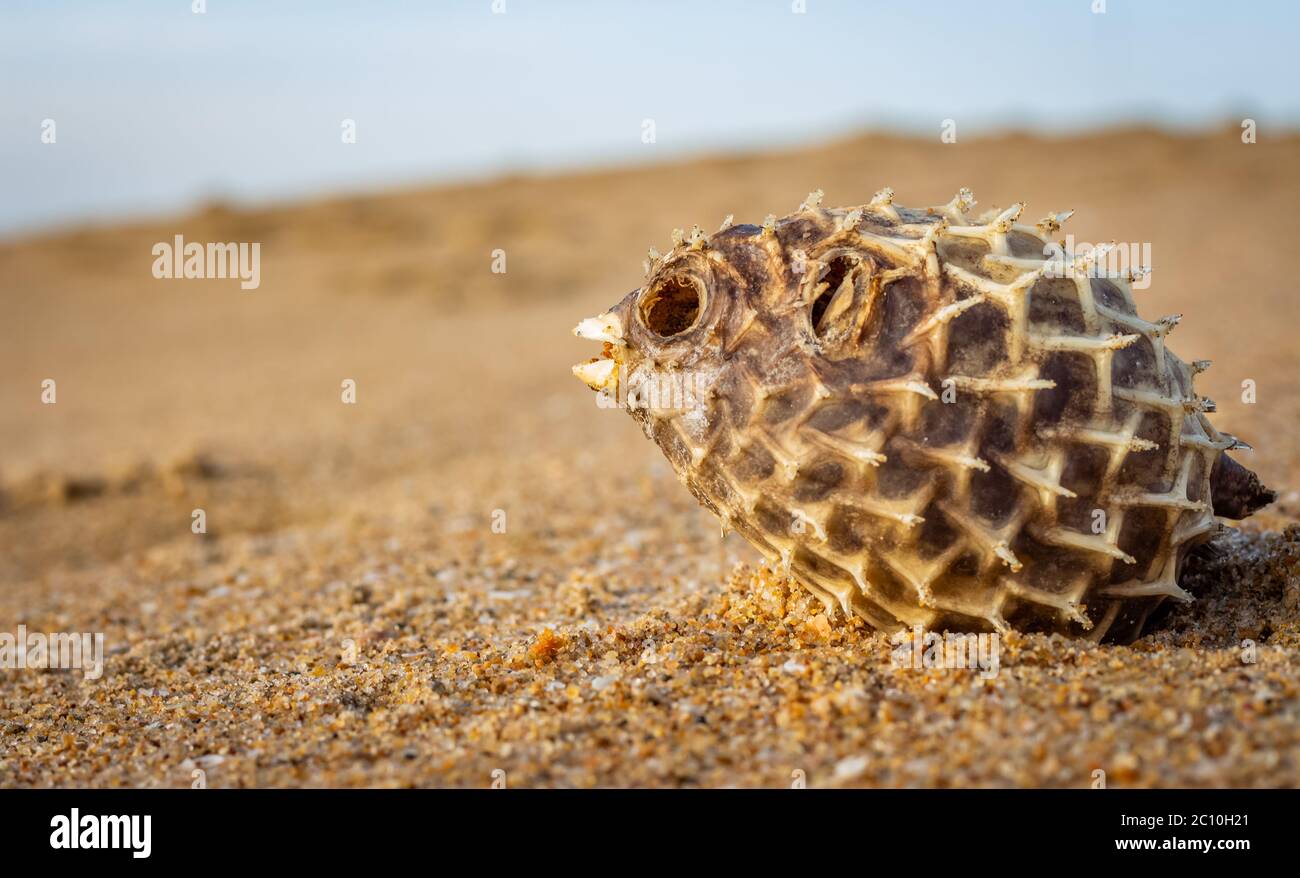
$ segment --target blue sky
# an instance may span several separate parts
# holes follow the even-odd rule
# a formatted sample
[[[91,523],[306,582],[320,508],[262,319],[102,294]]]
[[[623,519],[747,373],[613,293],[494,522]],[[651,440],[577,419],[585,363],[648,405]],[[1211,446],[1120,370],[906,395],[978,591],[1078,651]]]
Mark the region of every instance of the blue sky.
[[[1264,124],[1300,123],[1300,3],[1175,0],[1106,0],[1104,15],[1092,12],[1094,0],[806,1],[806,13],[794,14],[791,0],[656,2],[505,0],[506,14],[493,14],[491,0],[404,2],[317,0],[207,0],[206,14],[193,14],[190,0],[123,2],[6,0],[0,8],[0,236],[58,224],[177,211],[212,198],[256,202],[498,173],[657,160],[706,151],[813,141],[869,127],[937,134],[943,118],[955,119],[962,136],[1009,125],[1056,132],[1127,121],[1194,127],[1250,115]],[[357,143],[341,143],[341,121],[355,119]],[[44,119],[55,120],[57,143],[40,143]],[[655,120],[656,143],[642,143],[642,120]]]

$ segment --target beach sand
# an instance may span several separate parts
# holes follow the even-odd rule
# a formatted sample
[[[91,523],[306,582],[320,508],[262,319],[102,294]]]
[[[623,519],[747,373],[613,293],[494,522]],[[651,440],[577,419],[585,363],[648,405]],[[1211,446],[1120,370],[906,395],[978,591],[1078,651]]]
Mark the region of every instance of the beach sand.
[[[724,786],[1094,786],[1190,786],[1300,785],[1300,442],[1300,370],[1290,218],[1300,195],[1300,137],[1278,135],[1247,146],[1235,125],[1191,136],[1130,129],[1055,140],[1016,135],[951,144],[875,135],[786,152],[396,192],[253,210],[214,205],[190,216],[0,242],[4,305],[0,377],[0,632],[103,632],[103,677],[76,671],[0,670],[0,786]],[[819,186],[831,205],[859,203],[887,184],[905,205],[939,204],[970,185],[984,208],[1028,199],[1027,218],[1074,207],[1067,229],[1080,241],[1151,242],[1152,286],[1138,295],[1142,316],[1185,315],[1169,344],[1182,358],[1215,360],[1197,387],[1219,403],[1215,424],[1256,446],[1241,456],[1282,498],[1201,559],[1184,584],[1198,600],[1161,609],[1144,638],[1120,647],[1028,634],[1002,638],[999,672],[895,669],[890,638],[824,610],[698,507],[627,415],[600,409],[568,369],[594,352],[569,330],[640,284],[645,248],[667,249],[670,229],[786,213]],[[260,241],[261,287],[243,292],[237,280],[154,280],[152,246],[180,234],[190,241]],[[56,380],[57,403],[41,404],[43,380]],[[356,381],[356,404],[341,401],[344,380]],[[191,532],[194,509],[205,513],[206,533]],[[496,249],[506,252],[506,273],[491,272]]]

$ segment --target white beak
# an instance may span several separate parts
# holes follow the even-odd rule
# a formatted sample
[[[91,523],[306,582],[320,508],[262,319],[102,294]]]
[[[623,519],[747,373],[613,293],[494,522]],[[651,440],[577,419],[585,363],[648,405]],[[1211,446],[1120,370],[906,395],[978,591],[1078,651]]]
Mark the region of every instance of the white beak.
[[[576,365],[572,368],[573,374],[595,391],[601,391],[609,387],[611,383],[617,384],[617,364],[613,359],[603,358]]]
[[[595,341],[623,344],[623,328],[617,315],[612,312],[608,312],[599,316],[584,319],[573,330],[575,336]]]

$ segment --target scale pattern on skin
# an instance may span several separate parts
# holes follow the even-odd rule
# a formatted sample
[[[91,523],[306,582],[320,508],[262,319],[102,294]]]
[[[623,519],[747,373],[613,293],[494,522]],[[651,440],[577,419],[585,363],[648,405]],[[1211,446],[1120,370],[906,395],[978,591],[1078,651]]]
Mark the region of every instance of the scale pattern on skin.
[[[1193,377],[1209,363],[1181,361],[1164,343],[1178,316],[1150,322],[1138,316],[1131,281],[1096,270],[1107,248],[1050,260],[1048,245],[1068,213],[1051,215],[1034,226],[1018,223],[1023,204],[973,217],[968,189],[940,208],[912,209],[896,205],[888,188],[857,208],[825,209],[816,191],[791,215],[756,226],[725,223],[715,235],[675,233],[669,254],[649,253],[647,283],[606,314],[579,324],[577,334],[607,342],[603,356],[574,369],[595,390],[618,395],[696,498],[834,610],[857,614],[880,629],[1053,630],[1100,639],[1131,639],[1164,598],[1190,599],[1177,580],[1187,552],[1217,531],[1211,476],[1224,450],[1245,445],[1215,429],[1206,416],[1214,404],[1194,393]],[[633,390],[689,377],[688,392],[672,406],[638,404]]]

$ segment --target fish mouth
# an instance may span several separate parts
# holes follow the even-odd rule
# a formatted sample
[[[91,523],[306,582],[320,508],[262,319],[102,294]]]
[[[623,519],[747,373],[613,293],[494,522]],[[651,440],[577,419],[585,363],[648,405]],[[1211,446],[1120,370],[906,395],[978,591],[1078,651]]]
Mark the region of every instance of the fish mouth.
[[[600,356],[589,359],[572,367],[572,373],[594,391],[617,392],[620,354],[624,346],[624,330],[620,318],[614,312],[607,312],[598,316],[584,319],[573,330],[574,335],[580,338],[602,342],[604,346]]]

